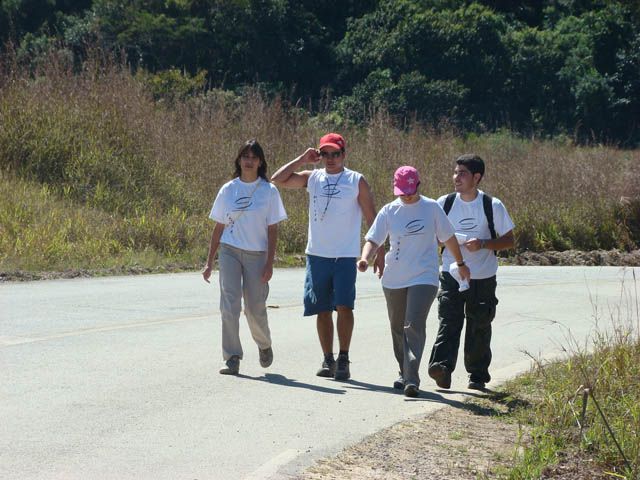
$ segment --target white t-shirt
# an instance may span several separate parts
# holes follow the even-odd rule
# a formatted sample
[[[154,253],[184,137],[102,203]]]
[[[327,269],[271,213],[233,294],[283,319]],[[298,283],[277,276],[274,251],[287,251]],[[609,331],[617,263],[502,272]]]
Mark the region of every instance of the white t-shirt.
[[[459,194],[457,194],[448,216],[457,233],[466,235],[468,241],[473,238],[484,239],[490,239],[491,235],[485,213],[484,213],[482,197],[484,193],[479,190],[478,196],[472,202],[466,202],[461,199]],[[472,253],[461,245],[461,251],[465,261],[471,272],[471,279],[487,279],[497,274],[498,261],[493,251],[485,248]],[[492,205],[495,231],[498,237],[505,234],[514,228],[514,224],[502,202],[493,196]],[[445,247],[442,260],[442,271],[448,271],[451,263],[455,261],[453,255]],[[438,198],[438,204],[443,208],[447,195]]]
[[[222,186],[217,195],[209,216],[212,220],[225,225],[220,242],[242,249],[252,251],[266,251],[268,247],[268,240],[267,227],[286,219],[287,217],[279,192],[275,186],[261,178],[251,183],[244,182],[239,178],[235,178]]]
[[[305,252],[312,255],[330,258],[359,257],[362,214],[358,199],[361,174],[345,168],[342,172],[335,174],[327,174],[325,169],[313,170],[308,179],[307,186],[309,197],[309,215],[308,240]]]
[[[438,285],[438,241],[443,242],[454,236],[454,227],[435,200],[422,196],[414,204],[405,204],[399,198],[383,207],[377,215],[373,224],[364,238],[373,242],[377,245],[382,245],[388,236],[390,240],[390,249],[385,256],[385,267],[382,278],[382,286],[392,289],[403,288],[415,285]]]

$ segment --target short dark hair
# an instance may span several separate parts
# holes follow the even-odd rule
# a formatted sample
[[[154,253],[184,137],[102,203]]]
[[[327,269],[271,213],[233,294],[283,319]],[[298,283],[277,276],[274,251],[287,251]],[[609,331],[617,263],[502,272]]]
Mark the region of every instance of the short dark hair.
[[[483,178],[485,170],[484,160],[477,154],[463,154],[456,159],[456,164],[466,167],[472,174],[479,173]]]
[[[235,169],[233,177],[234,178],[240,177],[241,173],[240,158],[249,151],[250,151],[259,158],[261,162],[258,168],[257,175],[267,181],[269,181],[267,174],[267,164],[263,150],[260,144],[254,139],[249,139],[242,148],[241,147],[235,160]]]

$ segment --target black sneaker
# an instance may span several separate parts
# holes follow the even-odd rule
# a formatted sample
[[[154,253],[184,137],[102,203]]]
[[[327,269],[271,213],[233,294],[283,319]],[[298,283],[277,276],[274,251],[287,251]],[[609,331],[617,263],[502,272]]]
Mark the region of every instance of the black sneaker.
[[[398,375],[400,376],[393,382],[393,388],[399,390],[404,390],[405,386],[404,381],[404,379],[402,375]]]
[[[330,378],[334,377],[336,370],[336,361],[332,359],[330,360],[325,359],[322,363],[321,368],[317,371],[316,375],[321,377],[325,377]]]
[[[473,390],[483,391],[483,393],[486,389],[485,384],[484,382],[470,381],[469,382],[467,388]]]
[[[449,389],[451,385],[451,374],[450,370],[446,366],[438,364],[434,364],[429,367],[428,372],[429,376],[435,380],[438,387],[445,389]]]
[[[219,370],[219,373],[225,375],[237,375],[239,372],[240,357],[234,355],[229,358],[226,362],[226,366]]]
[[[410,397],[414,398],[419,396],[419,390],[417,386],[413,384],[407,384],[404,388],[404,394],[406,397]]]
[[[336,363],[336,367],[334,377],[335,380],[346,380],[350,378],[349,360],[347,355],[339,355]]]

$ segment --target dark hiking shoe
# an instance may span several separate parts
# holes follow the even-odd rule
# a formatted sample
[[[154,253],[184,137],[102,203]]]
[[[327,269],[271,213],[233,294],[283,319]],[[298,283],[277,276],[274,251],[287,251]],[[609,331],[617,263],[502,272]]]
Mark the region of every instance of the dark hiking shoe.
[[[273,360],[273,351],[271,347],[266,348],[268,349],[259,349],[259,358],[260,364],[263,368],[267,368],[268,367],[272,364]]]
[[[405,386],[404,381],[404,379],[402,375],[398,375],[400,376],[393,382],[393,388],[399,390],[404,390]]]
[[[485,384],[484,382],[470,381],[469,382],[467,388],[472,390],[485,391],[486,389]]]
[[[219,373],[225,375],[237,375],[239,372],[239,368],[240,360],[239,356],[231,356],[226,362],[226,367],[220,369]]]
[[[321,368],[317,371],[316,375],[322,377],[333,378],[335,374],[336,370],[336,361],[332,359],[331,360],[325,359],[322,363]]]
[[[419,393],[419,390],[417,386],[413,384],[407,384],[404,388],[404,396],[413,398],[418,397]]]
[[[336,364],[334,379],[337,380],[346,380],[350,378],[349,360],[347,355],[339,355]]]
[[[438,387],[445,389],[449,389],[451,386],[451,374],[450,370],[446,366],[438,364],[434,364],[429,367],[428,372],[429,376],[435,380]]]

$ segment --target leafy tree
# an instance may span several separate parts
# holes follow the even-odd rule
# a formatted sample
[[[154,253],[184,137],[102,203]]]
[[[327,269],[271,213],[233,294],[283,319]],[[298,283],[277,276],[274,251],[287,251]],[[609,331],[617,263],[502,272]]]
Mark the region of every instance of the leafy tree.
[[[574,110],[568,79],[559,77],[558,73],[565,63],[565,49],[558,32],[527,27],[521,29],[513,29],[507,34],[505,43],[508,45],[511,62],[510,74],[505,84],[506,120],[513,129],[529,133],[542,132],[553,134],[564,133],[567,122],[565,112]]]
[[[21,38],[28,33],[35,34],[58,32],[59,26],[58,21],[62,15],[74,14],[82,12],[91,7],[91,0],[0,0],[0,41],[4,43],[9,40],[20,42]]]
[[[107,50],[125,53],[132,67],[149,72],[158,99],[197,91],[190,84],[240,91],[248,85],[260,85],[262,91],[284,93],[293,98],[317,99],[329,91],[339,112],[354,119],[367,117],[369,108],[386,108],[395,115],[437,124],[444,118],[463,129],[492,129],[509,127],[528,134],[573,134],[582,141],[611,141],[633,146],[640,143],[640,2],[607,0],[331,0],[0,0],[0,42],[13,41],[20,60],[36,65],[52,49],[59,49],[80,64],[88,46],[97,44]]]
[[[567,55],[564,65],[558,71],[559,78],[569,83],[574,105],[572,118],[566,120],[568,127],[574,125],[580,138],[601,141],[620,139],[627,135],[628,128],[626,124],[630,119],[628,106],[635,103],[636,107],[638,98],[630,97],[625,91],[625,84],[632,80],[627,78],[620,83],[621,77],[618,73],[620,53],[625,52],[625,46],[631,44],[637,35],[637,29],[629,21],[629,12],[618,4],[611,4],[599,10],[586,12],[579,17],[566,17],[558,23],[556,29],[562,36]]]
[[[366,90],[371,88],[371,80],[367,80],[373,71],[388,69],[392,80],[398,82],[404,77],[403,85],[410,90],[409,84],[416,85],[415,78],[421,78],[422,89],[413,89],[414,95],[408,95],[415,100],[407,105],[405,115],[417,110],[418,118],[427,119],[431,113],[418,109],[430,104],[429,100],[439,88],[425,88],[432,81],[451,82],[457,86],[449,96],[438,95],[439,104],[447,98],[450,104],[439,109],[462,114],[459,103],[463,97],[468,106],[464,112],[472,117],[464,121],[480,120],[494,124],[497,120],[494,112],[500,111],[502,103],[502,91],[508,64],[507,50],[503,42],[503,34],[508,29],[504,18],[487,8],[477,4],[446,10],[439,10],[427,3],[388,0],[381,3],[377,10],[353,22],[338,50],[345,69],[353,73],[348,77],[349,83],[356,83],[352,93],[359,96],[363,90],[357,86],[363,82],[367,83]]]
[[[333,50],[346,28],[348,14],[357,14],[375,5],[373,0],[363,2],[330,0],[324,2],[283,0],[188,0],[164,2],[125,2],[121,0],[96,0],[94,10],[99,20],[99,27],[106,44],[125,49],[133,63],[153,70],[177,67],[193,73],[201,69],[208,71],[212,85],[236,86],[255,82],[280,85],[290,89],[296,88],[305,95],[317,95],[323,87],[331,84],[336,74],[337,66]]]
[[[341,116],[362,122],[371,113],[370,109],[385,109],[395,116],[402,117],[413,111],[419,112],[421,120],[434,124],[444,121],[450,122],[465,118],[465,101],[469,91],[454,80],[431,80],[416,71],[401,75],[396,81],[389,69],[374,71],[361,83],[354,87],[352,94],[342,98],[336,103]]]

